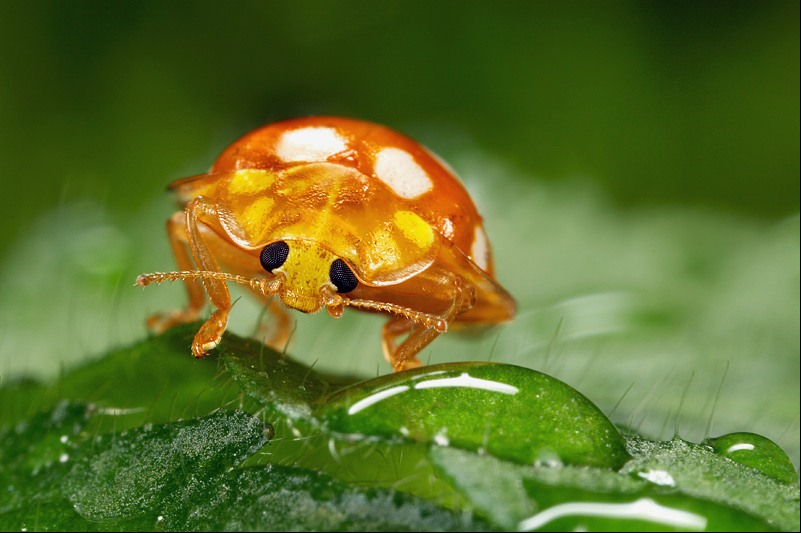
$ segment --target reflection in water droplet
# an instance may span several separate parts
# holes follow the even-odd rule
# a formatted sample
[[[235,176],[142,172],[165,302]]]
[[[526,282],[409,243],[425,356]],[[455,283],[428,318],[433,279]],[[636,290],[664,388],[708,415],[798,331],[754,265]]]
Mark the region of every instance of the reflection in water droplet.
[[[767,475],[787,483],[793,482],[796,476],[795,470],[787,454],[775,443],[766,437],[754,433],[740,432],[725,435],[705,441],[703,444],[711,446],[714,452],[730,460],[751,468],[758,470]]]
[[[557,505],[549,508],[521,522],[518,526],[518,531],[529,531],[538,529],[554,520],[570,516],[591,516],[618,519],[642,520],[682,529],[705,530],[707,523],[707,519],[700,515],[663,506],[648,498],[642,498],[633,502],[621,504],[611,503],[574,502]]]
[[[384,399],[406,391],[410,389],[410,387],[405,385],[398,386],[383,390],[373,394],[353,404],[348,410],[348,414],[352,415]]]
[[[520,392],[518,388],[504,383],[471,377],[468,373],[462,373],[460,376],[452,378],[446,378],[424,381],[416,384],[414,388],[419,389],[446,387],[462,387],[493,391],[510,395],[514,395]]]
[[[736,451],[745,450],[754,450],[754,445],[749,443],[740,443],[732,446],[726,450],[726,454],[731,453]]]

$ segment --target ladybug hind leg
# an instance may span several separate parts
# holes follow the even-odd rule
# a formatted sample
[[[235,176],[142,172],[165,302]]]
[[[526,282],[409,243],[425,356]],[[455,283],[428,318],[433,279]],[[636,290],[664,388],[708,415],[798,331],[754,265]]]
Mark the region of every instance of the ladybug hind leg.
[[[256,338],[260,339],[262,342],[277,352],[283,352],[289,343],[292,332],[292,320],[289,314],[286,310],[274,297],[267,301],[265,311],[259,321],[256,334]],[[254,292],[257,296],[262,297],[264,295]]]

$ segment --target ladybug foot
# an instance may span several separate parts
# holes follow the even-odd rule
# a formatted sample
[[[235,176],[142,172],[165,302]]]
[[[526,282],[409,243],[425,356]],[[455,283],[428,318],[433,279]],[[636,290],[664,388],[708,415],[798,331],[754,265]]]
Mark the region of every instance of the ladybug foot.
[[[228,315],[229,309],[219,309],[214,312],[209,320],[203,325],[194,338],[192,346],[192,352],[195,357],[199,359],[205,357],[209,351],[215,348],[220,342],[227,325]]]
[[[423,365],[419,359],[415,357],[415,358],[402,362],[395,364],[393,364],[393,368],[394,372],[397,372],[414,369],[423,366]]]

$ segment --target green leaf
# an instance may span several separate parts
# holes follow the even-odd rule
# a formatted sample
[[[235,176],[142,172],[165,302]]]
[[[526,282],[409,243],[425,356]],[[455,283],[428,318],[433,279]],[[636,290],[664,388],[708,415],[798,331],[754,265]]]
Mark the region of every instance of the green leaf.
[[[773,527],[783,530],[797,530],[801,515],[799,504],[799,490],[797,484],[784,483],[731,460],[704,445],[699,445],[676,438],[670,441],[657,443],[632,438],[630,447],[633,451],[634,459],[625,465],[621,473],[648,480],[665,486],[672,487],[687,495],[739,509],[753,516],[761,518]]]
[[[707,528],[741,530],[796,529],[799,519],[798,485],[782,482],[794,474],[785,457],[756,436],[749,438],[759,462],[733,455],[742,435],[697,445],[678,440],[662,443],[624,437],[592,403],[566,384],[542,373],[510,365],[467,363],[431,366],[355,384],[326,377],[257,343],[226,334],[219,348],[221,355],[197,362],[187,352],[195,326],[189,325],[112,354],[62,376],[53,388],[26,381],[0,388],[0,400],[31,404],[29,408],[9,407],[2,411],[13,422],[0,429],[0,516],[1,529],[126,530],[247,529],[452,530],[491,529],[614,529],[635,530]],[[229,404],[268,419],[280,437],[264,446],[273,429],[248,412],[220,410]],[[59,401],[65,395],[95,404]],[[174,419],[195,413],[205,415],[186,420]],[[117,386],[103,385],[105,375]],[[771,475],[770,465],[784,467]]]
[[[249,395],[264,404],[267,410],[323,430],[347,441],[376,438],[392,441],[406,440],[452,446],[486,453],[526,464],[580,464],[618,468],[629,458],[623,437],[603,413],[579,392],[551,376],[518,366],[480,363],[456,363],[430,366],[385,376],[348,387],[326,397],[322,396],[332,385],[302,366],[261,347],[256,355],[254,342],[249,347],[234,339],[239,351],[226,344],[222,351],[226,367]]]
[[[144,422],[155,423],[167,422],[177,418],[205,415],[220,407],[229,396],[235,396],[238,392],[236,387],[229,393],[230,385],[215,379],[218,375],[218,363],[213,357],[196,361],[188,350],[198,325],[189,324],[174,328],[162,335],[149,338],[125,348],[110,352],[103,357],[80,366],[63,375],[50,387],[26,379],[0,388],[0,424],[13,424],[42,411],[50,411],[62,398],[95,404],[107,418],[107,424],[117,430],[141,426]]]
[[[736,506],[729,506],[692,495],[681,489],[659,485],[599,468],[566,466],[559,468],[541,468],[516,464],[451,448],[433,447],[429,456],[436,469],[475,509],[488,518],[495,528],[510,530],[530,530],[563,531],[572,530],[627,531],[696,530],[727,531],[731,530],[760,531],[776,529],[775,511],[766,516],[754,515]],[[741,485],[740,490],[748,490],[748,486]]]
[[[157,520],[149,517],[142,517],[134,519],[127,519],[100,521],[95,521],[84,518],[76,512],[73,505],[65,498],[43,502],[35,502],[28,506],[4,513],[0,513],[0,531],[45,531],[49,530],[62,531],[90,532],[121,531],[153,531],[157,524]]]
[[[403,493],[371,488],[353,488],[328,476],[297,468],[274,465],[267,465],[232,471],[219,479],[211,491],[203,494],[203,499],[185,506],[182,512],[170,512],[171,517],[180,515],[181,519],[165,518],[163,525],[167,530],[270,531],[425,531],[439,530],[462,531],[484,529],[482,522],[476,520],[469,514],[455,514],[436,505]]]
[[[221,411],[205,417],[97,436],[89,428],[98,427],[103,416],[94,407],[63,402],[55,410],[0,432],[3,454],[0,469],[0,491],[12,497],[1,500],[0,527],[5,530],[27,529],[148,531],[157,527],[163,530],[349,530],[353,531],[480,530],[484,525],[469,514],[456,514],[433,503],[391,490],[352,487],[323,474],[292,467],[272,465],[235,469],[263,446],[273,430],[248,413]]]
[[[95,438],[82,446],[85,455],[78,460],[66,480],[66,493],[80,515],[93,520],[130,518],[158,513],[164,509],[164,502],[178,495],[205,490],[215,477],[241,463],[261,448],[272,434],[272,429],[247,413],[222,411],[207,417],[157,426],[147,425],[141,428]]]
[[[60,486],[72,466],[76,450],[75,441],[81,437],[92,412],[86,405],[63,401],[53,411],[42,413],[29,420],[0,429],[0,495],[0,514],[17,509],[32,509],[36,503],[61,498]]]
[[[232,335],[225,335],[225,341],[219,348],[220,356],[227,370],[245,393],[263,405],[267,411],[276,416],[284,416],[292,420],[307,420],[311,417],[312,409],[311,404],[328,392],[334,386],[331,379],[326,379],[314,372],[308,367],[294,361],[255,341],[245,339]]]

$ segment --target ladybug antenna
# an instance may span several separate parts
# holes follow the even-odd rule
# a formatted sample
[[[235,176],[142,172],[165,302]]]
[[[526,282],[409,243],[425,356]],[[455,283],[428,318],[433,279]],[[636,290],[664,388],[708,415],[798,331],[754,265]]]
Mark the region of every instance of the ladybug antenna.
[[[277,278],[269,279],[257,278],[248,278],[238,275],[225,272],[207,271],[180,271],[176,272],[158,272],[139,275],[136,280],[136,286],[145,286],[155,283],[161,283],[167,281],[173,282],[174,281],[192,279],[214,279],[239,283],[261,292],[266,295],[275,294],[280,286],[280,280]]]
[[[402,316],[415,322],[426,326],[435,328],[439,332],[446,332],[448,327],[448,322],[439,316],[418,311],[405,307],[393,304],[368,300],[341,298],[342,305],[390,313]]]

